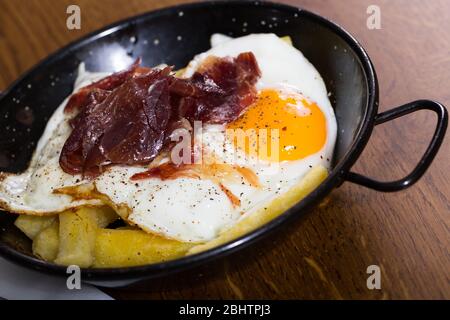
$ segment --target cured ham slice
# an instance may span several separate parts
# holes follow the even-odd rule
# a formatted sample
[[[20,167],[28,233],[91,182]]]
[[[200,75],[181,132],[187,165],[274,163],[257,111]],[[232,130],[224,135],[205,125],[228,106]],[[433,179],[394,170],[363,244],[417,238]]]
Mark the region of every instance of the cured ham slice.
[[[102,173],[102,167],[115,164],[130,165],[142,165],[150,163],[164,148],[169,146],[167,137],[186,119],[191,122],[198,120],[208,123],[218,123],[223,124],[236,120],[254,100],[256,96],[255,84],[261,75],[255,58],[252,53],[242,53],[236,58],[210,58],[191,78],[185,79],[175,78],[171,73],[171,68],[155,69],[139,67],[139,60],[126,70],[114,74],[81,89],[69,99],[65,112],[77,114],[69,121],[73,130],[65,143],[60,156],[60,167],[69,174],[79,174],[92,178]]]

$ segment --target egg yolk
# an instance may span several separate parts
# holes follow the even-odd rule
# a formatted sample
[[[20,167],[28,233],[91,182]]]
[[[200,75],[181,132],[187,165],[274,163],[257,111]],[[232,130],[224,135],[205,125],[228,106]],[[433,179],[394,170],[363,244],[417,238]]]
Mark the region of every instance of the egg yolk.
[[[227,137],[231,138],[236,147],[245,150],[247,155],[256,155],[258,159],[272,161],[270,162],[292,161],[301,159],[318,152],[322,149],[326,141],[326,119],[321,109],[314,103],[309,101],[298,93],[285,94],[273,89],[264,89],[258,93],[257,99],[241,117],[227,126]],[[244,139],[238,138],[240,133],[245,135]]]

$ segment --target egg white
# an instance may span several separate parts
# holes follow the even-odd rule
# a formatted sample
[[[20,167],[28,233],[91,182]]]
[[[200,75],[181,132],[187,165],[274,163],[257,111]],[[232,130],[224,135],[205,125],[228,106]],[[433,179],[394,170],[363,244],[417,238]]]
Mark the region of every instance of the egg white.
[[[276,88],[283,90],[295,90],[318,104],[326,118],[327,138],[325,145],[319,152],[301,160],[278,163],[251,161],[242,163],[257,175],[261,186],[256,188],[242,181],[223,181],[224,185],[241,200],[240,207],[234,207],[226,195],[216,183],[207,179],[180,178],[164,181],[154,178],[137,181],[129,180],[132,175],[147,170],[142,167],[114,166],[92,181],[83,181],[80,175],[68,175],[59,166],[60,151],[71,131],[67,117],[63,112],[67,99],[59,107],[52,116],[38,144],[28,169],[22,174],[1,173],[0,178],[0,207],[12,212],[36,215],[54,214],[77,206],[110,204],[127,221],[138,226],[144,230],[182,241],[202,242],[212,239],[222,230],[229,227],[242,217],[251,213],[286,191],[301,179],[310,170],[310,166],[321,165],[328,167],[331,159],[336,137],[336,122],[323,80],[317,71],[298,50],[271,34],[257,34],[234,39],[219,34],[212,37],[213,47],[208,51],[197,56],[190,62],[182,76],[190,77],[207,56],[236,56],[241,52],[252,51],[255,55],[263,75],[257,84],[257,89]],[[224,126],[204,126],[202,142],[208,149],[225,150],[224,159],[240,152],[229,142],[217,141],[209,133],[216,132],[223,133]],[[107,75],[86,72],[81,64],[74,91]],[[75,197],[54,192],[69,189],[84,195]]]

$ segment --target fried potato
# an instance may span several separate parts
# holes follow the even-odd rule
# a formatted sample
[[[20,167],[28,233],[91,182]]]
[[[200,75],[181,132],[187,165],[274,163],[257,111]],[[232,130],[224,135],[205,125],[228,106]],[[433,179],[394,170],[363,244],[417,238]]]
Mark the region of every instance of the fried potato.
[[[97,212],[88,207],[83,207],[77,210],[69,210],[60,214],[59,219],[59,240],[60,238],[58,254],[55,263],[63,265],[77,265],[80,267],[88,267],[92,265],[97,227]]]
[[[284,36],[279,38],[288,44],[292,46],[293,45],[292,40],[290,36]]]
[[[114,229],[98,229],[97,236],[95,243],[95,256],[94,267],[104,268],[111,267],[121,267],[141,265],[169,260],[183,256],[193,244],[168,239],[155,235],[149,234],[143,231],[138,230]]]
[[[310,170],[302,180],[288,191],[274,200],[264,208],[258,210],[245,217],[230,228],[224,231],[216,238],[204,244],[197,245],[191,248],[188,252],[188,254],[193,254],[210,249],[228,242],[254,230],[275,218],[293,206],[320,185],[320,184],[328,176],[328,172],[326,168],[322,166],[316,166]]]
[[[137,227],[128,225],[126,226],[124,226],[116,228],[116,230],[142,230]]]
[[[54,261],[57,257],[59,246],[59,221],[55,220],[51,225],[43,230],[37,234],[33,241],[32,248],[33,254],[38,257],[46,261]]]
[[[174,77],[182,77],[184,73],[186,70],[186,68],[181,68],[183,69],[176,70],[174,75],[176,76]]]
[[[90,215],[95,222],[96,226],[100,228],[104,228],[106,227],[111,223],[118,219],[119,219],[119,217],[115,211],[111,208],[107,206],[103,206],[101,207],[84,207],[83,209],[86,215]]]
[[[56,220],[57,216],[38,216],[20,215],[14,222],[15,226],[21,230],[27,237],[33,240],[40,232],[48,227]]]

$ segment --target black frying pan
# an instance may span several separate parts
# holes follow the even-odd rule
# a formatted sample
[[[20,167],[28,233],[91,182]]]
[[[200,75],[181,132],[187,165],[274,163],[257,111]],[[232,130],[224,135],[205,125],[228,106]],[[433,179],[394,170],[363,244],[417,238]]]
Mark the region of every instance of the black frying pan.
[[[63,48],[39,64],[10,87],[0,99],[0,171],[24,171],[49,118],[55,109],[72,90],[78,64],[83,60],[90,71],[116,71],[119,65],[139,57],[143,57],[143,65],[151,66],[165,62],[178,68],[185,66],[195,54],[209,49],[209,35],[217,32],[237,36],[253,33],[273,32],[281,36],[289,35],[295,44],[320,72],[332,94],[332,101],[338,124],[338,134],[332,171],[327,179],[319,187],[303,200],[276,219],[251,233],[224,245],[202,253],[168,262],[137,267],[104,269],[82,269],[82,279],[99,285],[119,286],[184,270],[246,247],[277,229],[281,229],[306,213],[310,208],[343,182],[347,180],[376,190],[388,192],[401,190],[411,186],[422,176],[433,160],[442,142],[447,128],[448,116],[445,108],[439,103],[427,100],[416,101],[377,115],[378,101],[378,85],[374,68],[365,51],[355,39],[340,27],[325,19],[309,12],[285,5],[262,2],[238,1],[218,1],[177,6],[141,15],[109,26]],[[437,114],[438,120],[436,130],[428,148],[416,168],[404,178],[394,182],[380,182],[349,171],[366,145],[374,126],[422,109],[431,110]],[[66,268],[36,259],[31,254],[30,243],[12,224],[15,215],[2,212],[0,220],[0,255],[31,268],[57,275],[66,275]]]

